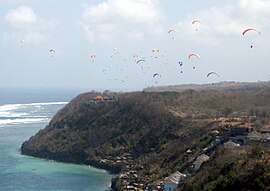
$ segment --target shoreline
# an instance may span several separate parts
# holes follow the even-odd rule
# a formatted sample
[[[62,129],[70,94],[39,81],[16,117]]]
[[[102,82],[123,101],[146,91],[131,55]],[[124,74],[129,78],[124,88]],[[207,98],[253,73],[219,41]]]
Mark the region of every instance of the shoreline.
[[[107,182],[107,185],[105,191],[113,191],[112,186],[112,182],[113,178],[119,175],[119,173],[114,173],[113,174],[114,170],[110,170],[109,168],[105,169],[107,168],[101,168],[101,166],[95,166],[94,163],[92,163],[93,165],[87,163],[83,163],[67,161],[56,160],[54,159],[40,157],[26,154],[22,153],[22,149],[21,148],[18,150],[20,154],[24,156],[33,157],[38,159],[42,159],[54,162],[61,163],[76,165],[78,165],[92,168],[98,170],[106,172],[107,174],[112,175],[111,180]]]

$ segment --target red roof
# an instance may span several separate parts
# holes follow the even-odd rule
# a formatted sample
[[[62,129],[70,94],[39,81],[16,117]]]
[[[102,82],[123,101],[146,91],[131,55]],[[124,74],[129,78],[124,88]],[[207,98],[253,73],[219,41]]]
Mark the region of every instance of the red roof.
[[[103,100],[105,98],[102,96],[97,96],[92,99],[94,100]]]

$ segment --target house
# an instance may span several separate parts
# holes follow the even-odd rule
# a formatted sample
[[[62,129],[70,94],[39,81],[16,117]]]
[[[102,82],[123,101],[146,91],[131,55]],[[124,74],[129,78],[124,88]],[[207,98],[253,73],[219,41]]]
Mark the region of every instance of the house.
[[[245,139],[245,144],[255,144],[264,145],[264,147],[266,146],[270,148],[270,131],[269,133],[268,129],[261,129],[259,132],[255,131],[252,132],[248,134],[246,141]]]
[[[144,191],[160,190],[162,190],[164,185],[162,181],[155,181],[155,182],[148,184],[145,190]]]
[[[210,157],[204,154],[203,154],[199,156],[198,156],[194,162],[193,164],[194,166],[195,171],[199,170],[201,166],[204,162],[208,161]]]
[[[270,128],[269,127],[267,128],[262,128],[260,131],[260,133],[266,135],[270,135]]]
[[[98,101],[103,101],[104,99],[104,97],[103,96],[99,96],[99,95],[95,97],[91,100]]]
[[[219,131],[218,130],[215,130],[211,131],[211,134],[214,135],[218,135],[219,133]]]
[[[253,128],[252,127],[244,126],[232,126],[230,127],[229,128],[230,136],[232,137],[241,136],[245,136],[249,133],[253,131]]]
[[[231,140],[227,141],[225,144],[224,142],[224,147],[227,149],[233,149],[240,146],[240,145],[235,143]]]
[[[189,148],[186,152],[187,154],[191,154],[192,152],[191,148],[190,150]]]
[[[178,186],[186,177],[186,175],[181,173],[178,171],[176,171],[176,172],[172,174],[168,177],[167,176],[164,180],[164,191],[171,191],[175,190]]]

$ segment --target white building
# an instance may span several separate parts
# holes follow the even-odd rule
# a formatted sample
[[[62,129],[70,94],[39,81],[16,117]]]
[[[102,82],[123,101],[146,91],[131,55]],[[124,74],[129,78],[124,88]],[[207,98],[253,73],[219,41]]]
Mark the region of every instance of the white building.
[[[176,189],[180,183],[181,182],[186,178],[186,175],[181,173],[178,171],[176,171],[176,172],[172,174],[168,177],[167,176],[164,180],[164,191],[172,191]]]

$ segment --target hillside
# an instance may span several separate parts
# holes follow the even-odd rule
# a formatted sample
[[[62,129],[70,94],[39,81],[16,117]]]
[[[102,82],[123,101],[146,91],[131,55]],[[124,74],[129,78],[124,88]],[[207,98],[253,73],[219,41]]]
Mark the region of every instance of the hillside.
[[[252,122],[258,130],[270,122],[270,90],[262,88],[259,92],[241,90],[224,92],[214,91],[207,91],[199,92],[192,90],[188,90],[181,92],[139,92],[119,94],[108,94],[90,93],[80,94],[55,115],[47,127],[36,134],[23,144],[21,149],[23,154],[61,161],[87,164],[106,169],[114,173],[134,172],[136,182],[144,187],[147,183],[164,178],[177,170],[185,169],[198,154],[213,141],[214,137],[210,132],[215,129],[224,132],[224,127],[219,125],[216,119],[222,117],[238,117],[257,114],[257,118]],[[114,190],[122,190],[124,183],[121,179],[114,179],[113,184]],[[97,95],[111,98],[107,100],[97,101],[93,100]],[[186,154],[188,149],[192,150],[192,154]]]
[[[223,147],[222,146],[215,154],[212,160],[204,166],[203,166],[202,170],[193,177],[185,181],[185,183],[180,190],[185,191],[195,191],[199,190],[203,191],[226,190],[235,190],[239,191],[254,190],[260,191],[265,190],[270,190],[270,151],[259,147],[250,147],[238,148],[233,150],[229,150]]]
[[[197,91],[233,91],[233,90],[237,91],[241,90],[248,91],[256,91],[267,88],[270,88],[270,82],[233,82],[235,81],[227,82],[226,81],[222,82],[209,84],[187,84],[179,85],[161,86],[145,88],[144,91],[149,92],[167,92],[165,91],[181,92],[190,89]]]

